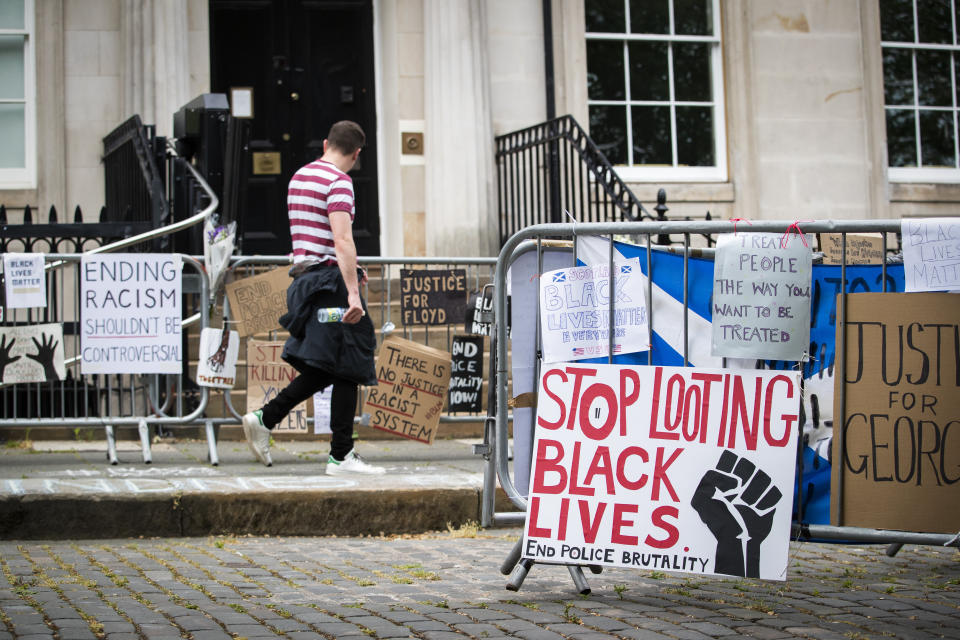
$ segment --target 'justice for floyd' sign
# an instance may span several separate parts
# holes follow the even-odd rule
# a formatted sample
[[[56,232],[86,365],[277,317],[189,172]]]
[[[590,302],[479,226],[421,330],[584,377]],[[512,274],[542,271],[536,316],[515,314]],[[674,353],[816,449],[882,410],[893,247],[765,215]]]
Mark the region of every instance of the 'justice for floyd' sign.
[[[799,403],[799,372],[578,364],[566,363],[544,367],[538,400],[536,434],[522,556],[541,562],[617,566],[708,574],[722,574],[785,580],[787,567]]]

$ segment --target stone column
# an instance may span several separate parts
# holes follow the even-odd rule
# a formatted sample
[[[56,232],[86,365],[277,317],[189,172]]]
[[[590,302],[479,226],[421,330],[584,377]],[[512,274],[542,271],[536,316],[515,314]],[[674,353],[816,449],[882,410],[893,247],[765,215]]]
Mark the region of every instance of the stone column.
[[[172,136],[172,115],[192,97],[189,93],[190,66],[187,12],[187,0],[123,0],[121,19],[123,62],[121,70],[122,102],[123,119],[138,113],[145,124],[156,124],[158,135]]]
[[[425,119],[426,203],[427,255],[440,256],[496,255],[498,234],[495,201],[494,147],[487,58],[486,0],[424,0],[425,94]]]

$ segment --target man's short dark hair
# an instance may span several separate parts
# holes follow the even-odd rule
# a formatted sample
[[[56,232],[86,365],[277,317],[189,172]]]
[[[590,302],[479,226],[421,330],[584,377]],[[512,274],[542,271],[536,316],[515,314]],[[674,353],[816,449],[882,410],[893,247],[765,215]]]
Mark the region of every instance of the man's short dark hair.
[[[332,146],[345,155],[351,155],[358,149],[362,148],[365,143],[365,135],[360,125],[352,121],[346,120],[336,122],[332,125],[327,137],[328,144]]]

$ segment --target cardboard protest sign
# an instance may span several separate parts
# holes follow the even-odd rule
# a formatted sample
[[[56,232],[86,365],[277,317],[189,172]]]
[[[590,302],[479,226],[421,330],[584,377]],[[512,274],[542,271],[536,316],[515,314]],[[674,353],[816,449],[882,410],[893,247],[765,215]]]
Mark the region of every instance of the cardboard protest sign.
[[[809,348],[810,324],[810,297],[812,266],[812,252],[804,239],[772,233],[740,233],[721,236],[717,244],[714,272],[712,338],[711,354],[716,356],[786,360],[799,360]]]
[[[541,274],[539,289],[543,362],[547,363],[605,356],[610,353],[610,290],[612,285],[614,330],[613,353],[627,353],[649,350],[648,319],[644,293],[644,278],[636,260],[614,263],[614,277],[611,285],[609,264],[565,268]]]
[[[331,420],[331,405],[333,385],[329,385],[322,391],[314,394],[313,399],[314,434],[328,434],[332,433],[330,422]]]
[[[436,436],[439,420],[450,378],[451,354],[395,336],[390,336],[381,344],[376,363],[378,386],[369,389],[363,405],[363,414],[369,415],[369,426],[430,445]]]
[[[883,254],[883,239],[881,233],[846,233],[846,265],[871,264],[882,264],[886,258]],[[818,233],[820,249],[823,253],[823,264],[842,264],[844,245],[844,235],[839,233]]]
[[[483,336],[454,336],[451,344],[452,358],[452,369],[449,387],[448,411],[453,412],[482,412],[483,355],[484,341]]]
[[[234,281],[226,285],[225,289],[233,320],[237,322],[236,329],[241,337],[251,336],[269,332],[280,328],[278,320],[287,311],[286,298],[286,291],[292,281],[287,267],[279,267],[262,274]]]
[[[49,380],[63,380],[66,376],[63,343],[63,328],[58,322],[48,324],[0,327],[0,382],[11,383],[43,382]]]
[[[928,219],[904,219],[901,224],[903,257],[907,292],[932,291],[960,291],[960,218],[930,218]]]
[[[46,307],[46,281],[44,273],[44,254],[6,253],[3,256],[3,266],[6,300],[5,305],[9,308],[23,308]]]
[[[470,294],[466,307],[465,316],[465,332],[468,334],[481,335],[490,335],[494,305],[494,291],[492,287],[485,287],[482,291],[478,291]],[[482,314],[489,314],[491,321],[481,319]]]
[[[616,566],[786,580],[800,391],[798,372],[567,363],[544,367],[538,396],[536,437],[522,555],[538,562]]]
[[[297,376],[298,372],[291,366],[282,360],[281,355],[284,345],[284,341],[261,341],[249,339],[247,343],[247,412],[259,409],[271,400]],[[274,427],[273,432],[304,433],[308,431],[307,402],[302,402],[295,407],[282,422]]]
[[[960,296],[947,293],[862,293],[847,295],[846,312],[845,412],[841,422],[839,377],[834,414],[843,426],[844,455],[839,460],[837,442],[833,447],[833,485],[830,518],[835,524],[936,533],[956,533],[960,528],[960,447]],[[836,486],[843,471],[842,515]]]
[[[178,374],[182,372],[181,335],[182,298],[181,276],[182,262],[179,254],[86,254],[82,257],[80,278],[81,298],[81,374]]]
[[[239,350],[240,337],[236,331],[207,327],[202,330],[200,335],[196,381],[198,385],[214,388],[228,389],[233,387],[236,381],[236,368]]]
[[[467,290],[466,283],[466,270],[460,269],[420,270],[400,269],[401,285],[401,315],[403,325],[438,325],[458,322],[465,315]]]

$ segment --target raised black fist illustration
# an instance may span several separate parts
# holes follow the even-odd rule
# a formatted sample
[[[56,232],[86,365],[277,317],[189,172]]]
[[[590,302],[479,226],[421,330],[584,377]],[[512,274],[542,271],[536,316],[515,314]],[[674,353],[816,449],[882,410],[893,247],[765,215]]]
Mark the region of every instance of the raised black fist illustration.
[[[782,497],[780,490],[771,484],[771,478],[746,458],[742,458],[730,451],[723,451],[715,469],[708,470],[701,480],[691,500],[692,506],[717,540],[715,572],[736,576],[759,577],[760,548],[771,529],[776,506]]]
[[[42,365],[44,370],[46,380],[58,380],[59,378],[54,362],[56,347],[60,341],[54,339],[54,335],[41,334],[41,342],[37,341],[35,336],[32,340],[37,350],[37,354],[26,354],[28,358],[32,359]]]

